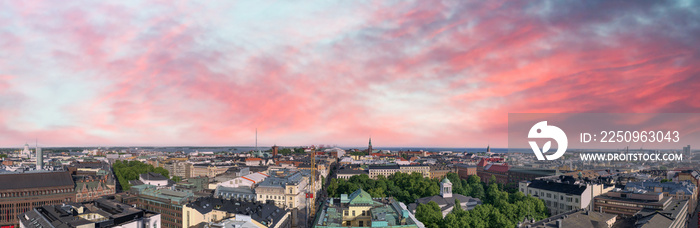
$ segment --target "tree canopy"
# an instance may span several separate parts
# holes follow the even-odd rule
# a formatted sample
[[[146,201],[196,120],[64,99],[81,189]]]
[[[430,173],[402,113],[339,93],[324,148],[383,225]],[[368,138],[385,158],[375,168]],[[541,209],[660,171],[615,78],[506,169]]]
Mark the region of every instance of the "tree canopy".
[[[448,173],[447,177],[453,185],[453,193],[481,199],[483,204],[477,206],[471,210],[467,211],[458,206],[443,218],[439,207],[436,203],[420,204],[416,209],[416,218],[428,227],[435,228],[451,228],[455,227],[480,228],[494,228],[513,227],[526,218],[540,220],[548,217],[548,212],[543,201],[533,197],[525,195],[519,192],[511,193],[504,191],[496,184],[485,185],[478,176],[471,176],[467,179],[460,179],[456,173]],[[413,203],[419,198],[437,195],[439,194],[439,179],[424,178],[420,173],[407,174],[403,173],[396,173],[386,177],[380,176],[375,180],[371,179],[365,174],[352,177],[348,180],[332,179],[327,188],[329,196],[338,198],[340,194],[349,194],[361,187],[373,197],[393,197],[397,200],[406,204]]]
[[[155,168],[151,165],[138,161],[121,161],[117,160],[113,165],[113,169],[121,186],[122,186],[122,190],[128,190],[132,186],[127,182],[130,180],[135,180],[139,179],[139,175],[144,173],[151,172],[158,173],[162,175],[167,178],[169,178],[169,171],[161,167],[155,167]]]

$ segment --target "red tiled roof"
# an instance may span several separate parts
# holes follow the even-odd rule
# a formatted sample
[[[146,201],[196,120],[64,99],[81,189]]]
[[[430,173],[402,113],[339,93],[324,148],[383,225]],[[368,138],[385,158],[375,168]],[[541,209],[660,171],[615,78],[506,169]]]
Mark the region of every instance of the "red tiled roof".
[[[488,171],[497,172],[508,172],[509,168],[509,166],[505,163],[503,164],[491,164],[491,166],[487,169]]]

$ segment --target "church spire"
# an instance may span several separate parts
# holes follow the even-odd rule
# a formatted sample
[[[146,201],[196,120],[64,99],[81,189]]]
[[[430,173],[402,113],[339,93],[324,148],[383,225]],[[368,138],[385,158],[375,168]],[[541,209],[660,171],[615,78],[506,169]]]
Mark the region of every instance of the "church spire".
[[[371,155],[373,151],[372,146],[371,139],[371,135],[369,138],[368,151],[368,155]]]

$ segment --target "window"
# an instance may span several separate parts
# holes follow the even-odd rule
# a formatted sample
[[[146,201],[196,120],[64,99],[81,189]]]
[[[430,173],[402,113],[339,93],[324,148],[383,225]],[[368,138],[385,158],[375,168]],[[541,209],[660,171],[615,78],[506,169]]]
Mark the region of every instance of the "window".
[[[348,216],[348,212],[349,213],[346,209],[344,212],[345,217],[346,216]]]
[[[363,221],[359,221],[359,227],[363,227]]]
[[[353,210],[352,212],[352,216],[356,216],[356,213],[355,212],[357,211]]]

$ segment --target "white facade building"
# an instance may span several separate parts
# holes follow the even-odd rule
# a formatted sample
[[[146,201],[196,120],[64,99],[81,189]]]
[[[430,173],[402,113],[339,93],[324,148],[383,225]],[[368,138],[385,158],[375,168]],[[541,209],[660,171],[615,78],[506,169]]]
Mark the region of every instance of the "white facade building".
[[[574,210],[589,208],[593,198],[597,196],[612,190],[614,186],[607,186],[595,183],[563,182],[555,180],[544,180],[523,181],[519,182],[519,191],[526,195],[530,195],[543,200],[552,215],[559,214]]]

